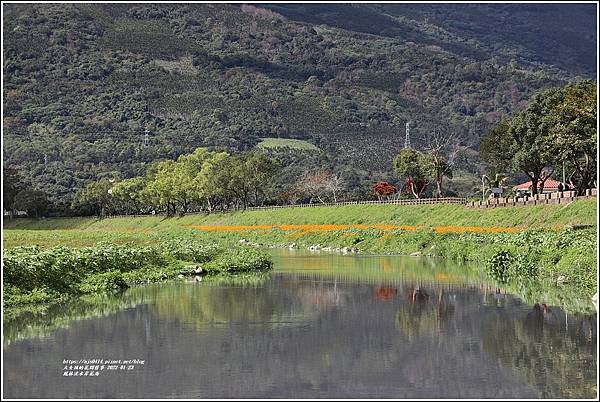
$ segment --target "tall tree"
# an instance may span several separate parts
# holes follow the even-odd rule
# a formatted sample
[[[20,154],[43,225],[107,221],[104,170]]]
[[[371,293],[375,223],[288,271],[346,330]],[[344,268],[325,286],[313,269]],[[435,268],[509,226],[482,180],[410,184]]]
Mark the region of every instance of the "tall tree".
[[[156,199],[159,205],[164,208],[169,216],[176,214],[178,202],[178,190],[176,189],[178,178],[175,172],[175,168],[176,162],[172,160],[167,160],[156,163],[156,172],[152,180],[148,184],[146,190],[152,197]]]
[[[11,219],[15,213],[15,198],[19,192],[25,188],[25,184],[19,172],[16,168],[8,166],[4,168],[2,173],[3,177],[2,183],[3,195],[3,208],[10,212]]]
[[[443,132],[438,128],[430,134],[426,140],[426,160],[430,163],[431,174],[436,184],[436,197],[443,197],[443,181],[444,177],[452,179],[453,173],[452,171],[455,158],[459,150],[458,143],[458,138],[453,134],[449,132]]]
[[[244,155],[237,155],[230,158],[226,167],[230,174],[227,187],[229,192],[236,198],[237,202],[241,204],[244,210],[249,207],[251,192],[252,194],[253,186],[247,179],[248,173]]]
[[[387,182],[378,182],[374,184],[372,188],[375,193],[380,201],[383,199],[387,199],[390,196],[396,193],[397,191],[396,187]]]
[[[580,195],[595,182],[597,139],[596,85],[594,81],[586,80],[558,89],[550,89],[535,95],[525,109],[512,118],[510,122],[503,122],[486,133],[480,144],[481,157],[492,166],[495,173],[504,173],[509,166],[526,174],[530,178],[533,195],[543,191],[545,181],[551,177],[558,164],[562,163],[571,168],[570,178],[575,184]]]
[[[195,176],[194,183],[198,192],[199,198],[206,202],[207,210],[210,213],[217,207],[219,203],[223,203],[227,194],[228,184],[230,181],[230,173],[227,167],[228,161],[230,157],[226,152],[212,153],[203,161],[201,171]]]
[[[26,189],[22,189],[15,197],[14,203],[19,209],[27,212],[28,216],[38,218],[47,212],[50,208],[51,204],[46,193],[40,190]]]
[[[73,204],[74,209],[82,209],[99,217],[103,217],[107,212],[113,201],[113,198],[110,191],[113,184],[107,179],[105,178],[98,181],[90,182],[76,194]]]
[[[331,173],[326,176],[325,181],[325,187],[332,195],[334,202],[337,202],[337,194],[345,188],[345,182],[341,175],[337,173]]]
[[[298,182],[298,188],[310,197],[310,204],[315,197],[322,203],[325,203],[326,195],[330,192],[334,202],[337,202],[337,192],[344,188],[344,182],[340,175],[323,170],[320,170],[316,172],[305,172]]]
[[[415,198],[419,198],[422,193],[431,182],[430,174],[431,170],[430,167],[431,163],[427,156],[417,150],[409,148],[406,148],[401,150],[399,154],[395,158],[393,163],[394,171],[398,177],[405,180],[405,187]]]
[[[505,120],[488,130],[481,139],[479,147],[480,158],[489,165],[489,170],[494,173],[508,173],[512,166],[512,158],[515,151],[516,143],[509,133],[510,124],[510,120]]]
[[[272,181],[273,177],[276,173],[277,169],[277,165],[275,161],[268,157],[263,152],[255,151],[248,154],[245,159],[244,163],[247,174],[247,178],[253,189],[255,205],[261,205],[261,198],[265,197],[269,182]]]
[[[123,180],[114,184],[112,188],[112,194],[122,205],[125,214],[141,212],[140,211],[144,205],[149,203],[145,196],[144,189],[147,185],[147,181],[145,177],[135,177],[129,179]]]
[[[512,160],[513,168],[520,170],[526,174],[531,180],[532,194],[543,191],[544,183],[552,174],[558,158],[552,147],[551,140],[548,135],[553,125],[552,121],[549,117],[562,98],[560,91],[556,89],[552,89],[536,94],[525,109],[512,119],[508,132],[516,144]],[[551,172],[546,173],[547,169]]]
[[[596,82],[589,80],[584,80],[572,85],[567,85],[562,91],[563,98],[556,106],[548,118],[550,121],[549,140],[558,159],[570,169],[569,180],[573,183],[578,194],[583,195],[586,189],[593,187],[596,180],[597,162],[597,102],[596,97],[597,93]]]

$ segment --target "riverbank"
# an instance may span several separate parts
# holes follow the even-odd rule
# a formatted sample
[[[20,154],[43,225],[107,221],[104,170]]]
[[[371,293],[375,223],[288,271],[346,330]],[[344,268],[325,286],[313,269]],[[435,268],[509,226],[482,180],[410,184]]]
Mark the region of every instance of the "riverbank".
[[[590,299],[597,290],[596,283],[596,200],[582,200],[564,205],[547,205],[479,210],[456,205],[422,205],[417,206],[361,205],[242,212],[169,218],[163,217],[113,218],[100,220],[92,218],[71,218],[5,221],[4,246],[37,245],[43,248],[61,244],[73,247],[83,247],[106,241],[117,244],[130,243],[145,246],[157,245],[178,238],[192,239],[206,243],[217,243],[226,247],[255,244],[265,247],[355,249],[362,253],[390,253],[427,255],[474,262],[493,279],[530,302],[540,302],[559,305],[570,311],[593,310]]]
[[[173,239],[154,246],[117,245],[105,243],[93,247],[71,248],[60,246],[45,248],[34,246],[25,246],[5,249],[3,255],[3,302],[6,309],[5,316],[13,317],[22,313],[42,309],[87,295],[94,295],[122,292],[131,285],[153,283],[177,278],[181,279],[195,277],[241,274],[251,272],[263,272],[271,269],[272,265],[269,255],[261,251],[246,248],[228,249],[212,243],[195,241],[190,239]]]

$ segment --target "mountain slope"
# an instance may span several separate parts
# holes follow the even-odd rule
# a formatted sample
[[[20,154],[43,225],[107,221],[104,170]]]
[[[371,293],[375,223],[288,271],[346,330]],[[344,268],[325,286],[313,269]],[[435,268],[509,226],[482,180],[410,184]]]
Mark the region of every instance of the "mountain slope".
[[[435,6],[430,8],[392,6],[303,5],[301,10],[272,4],[271,10],[248,5],[178,4],[4,4],[4,164],[19,167],[34,185],[49,192],[53,199],[67,201],[88,181],[103,177],[129,177],[143,174],[151,161],[179,156],[203,145],[216,150],[241,151],[251,149],[264,138],[290,138],[306,140],[324,151],[306,158],[299,154],[294,161],[306,161],[301,170],[320,165],[342,172],[353,191],[368,191],[368,184],[381,179],[391,179],[391,161],[403,144],[405,122],[411,120],[412,143],[422,147],[427,134],[436,129],[459,134],[463,148],[458,167],[471,175],[479,169],[476,151],[481,134],[499,120],[523,107],[533,92],[590,74],[588,39],[581,39],[581,49],[573,50],[582,61],[547,63],[549,55],[526,40],[520,44],[518,33],[507,39],[496,31],[477,33],[486,20],[471,24],[473,13],[494,14],[493,10]],[[468,192],[474,183],[467,173],[463,187],[451,187],[454,191]],[[584,12],[567,4],[561,11],[576,18]],[[512,61],[510,53],[529,48],[522,60]],[[585,23],[572,33],[574,38],[589,34]],[[144,129],[150,132],[150,146],[143,146]],[[513,15],[510,8],[504,9],[502,19]],[[444,26],[444,12],[454,17]]]
[[[265,5],[270,9],[278,12],[293,20],[328,25],[350,30],[395,38],[425,44],[434,44],[460,55],[480,60],[493,59],[508,61],[514,59],[521,63],[536,67],[542,63],[555,66],[570,72],[594,76],[596,71],[596,6],[592,4],[572,4],[568,6],[559,4],[489,4],[381,4],[359,5],[321,4],[317,5],[297,4]]]

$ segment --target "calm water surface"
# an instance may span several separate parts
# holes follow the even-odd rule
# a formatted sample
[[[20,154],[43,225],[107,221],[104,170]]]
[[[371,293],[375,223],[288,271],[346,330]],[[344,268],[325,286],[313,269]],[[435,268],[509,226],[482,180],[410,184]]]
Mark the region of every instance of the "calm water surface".
[[[592,398],[596,396],[597,317],[568,315],[556,307],[528,305],[486,283],[472,269],[425,258],[338,255],[275,251],[275,271],[265,278],[232,283],[176,283],[133,288],[120,297],[55,309],[42,319],[24,319],[4,324],[4,398],[276,398],[368,398]],[[101,369],[98,376],[66,377],[64,359],[139,360],[145,364],[118,365],[116,370]]]

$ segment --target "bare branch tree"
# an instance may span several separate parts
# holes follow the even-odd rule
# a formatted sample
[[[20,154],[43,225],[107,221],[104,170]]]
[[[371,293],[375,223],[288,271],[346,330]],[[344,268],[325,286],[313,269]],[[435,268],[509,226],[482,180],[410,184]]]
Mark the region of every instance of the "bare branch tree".
[[[345,188],[345,183],[342,177],[338,174],[330,174],[326,175],[325,182],[325,188],[331,192],[333,196],[334,202],[337,202],[337,193]]]
[[[425,150],[431,158],[432,167],[432,171],[437,188],[437,196],[441,198],[443,190],[443,177],[452,178],[452,170],[457,156],[461,148],[459,143],[458,136],[452,132],[444,132],[437,127],[433,132],[426,137],[426,143]]]
[[[325,203],[324,198],[326,193],[331,193],[333,197],[334,202],[337,202],[337,196],[338,192],[344,189],[345,185],[344,181],[339,174],[334,174],[324,171],[312,172],[305,172],[298,182],[298,188],[302,190],[306,194],[311,197],[310,202],[316,197],[321,203]]]

